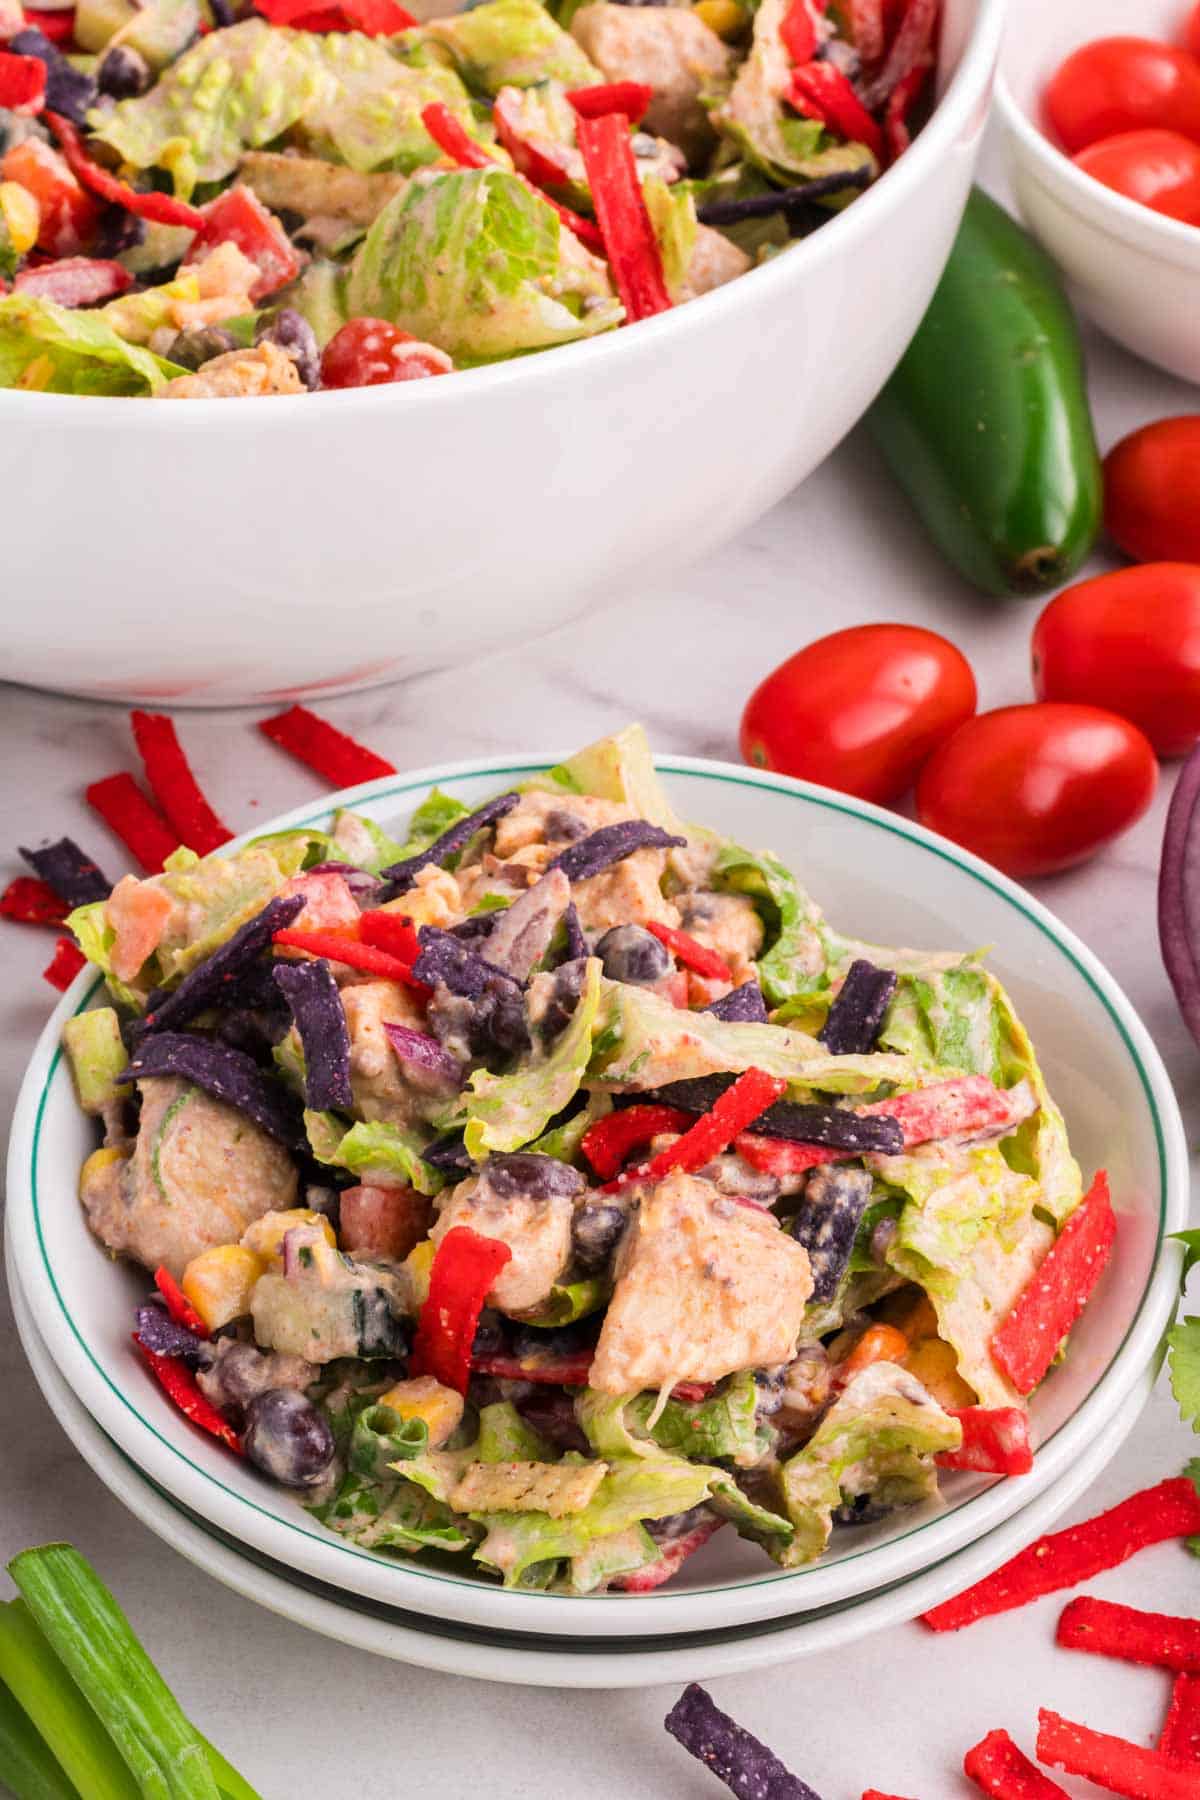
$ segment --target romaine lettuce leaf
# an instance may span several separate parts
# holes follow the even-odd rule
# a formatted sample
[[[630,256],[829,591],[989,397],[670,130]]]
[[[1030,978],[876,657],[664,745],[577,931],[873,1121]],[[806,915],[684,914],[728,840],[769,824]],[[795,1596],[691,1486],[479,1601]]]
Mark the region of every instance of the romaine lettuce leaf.
[[[689,828],[683,824],[671,806],[654,765],[644,727],[634,723],[618,733],[598,740],[527,784],[528,788],[551,792],[560,789],[613,801],[629,808],[633,814],[675,835],[689,835]]]
[[[1035,1180],[1010,1168],[997,1146],[967,1147],[932,1145],[904,1156],[866,1158],[875,1173],[907,1198],[886,1256],[890,1268],[925,1289],[938,1317],[938,1334],[956,1350],[959,1372],[986,1408],[1020,1405],[1024,1402],[990,1358],[990,1339],[1054,1241],[1052,1229],[1034,1215],[1040,1191]]]
[[[517,1151],[543,1132],[551,1119],[564,1108],[580,1087],[592,1048],[592,1038],[600,997],[601,980],[599,960],[588,958],[584,986],[570,1021],[541,1060],[525,1060],[507,1074],[495,1075],[483,1068],[475,1071],[465,1093],[465,1140],[468,1154],[477,1161],[493,1151]]]
[[[566,1592],[576,1595],[591,1593],[614,1577],[632,1572],[658,1560],[662,1550],[642,1524],[635,1524],[626,1531],[611,1533],[594,1541],[571,1559],[565,1583]]]
[[[613,293],[605,264],[587,252],[563,226],[550,204],[517,176],[492,168],[428,176],[395,197],[377,217],[350,265],[346,293],[350,313],[387,318],[444,349],[458,361],[484,362],[593,335],[619,324],[623,311]]]
[[[423,1159],[421,1152],[429,1139],[417,1132],[383,1121],[359,1122],[349,1126],[335,1113],[306,1110],[304,1116],[309,1144],[315,1159],[326,1165],[342,1167],[368,1181],[372,1176],[386,1183],[403,1183],[426,1195],[437,1193],[445,1183],[445,1178]]]
[[[557,1453],[521,1416],[511,1402],[501,1401],[482,1407],[479,1414],[479,1434],[473,1449],[474,1460],[485,1463],[493,1463],[519,1461],[550,1462],[555,1460]]]
[[[157,392],[172,378],[187,371],[120,336],[101,311],[68,309],[42,297],[17,292],[0,297],[0,387],[80,395],[135,396]]]
[[[525,88],[548,79],[557,79],[570,89],[599,82],[602,77],[574,39],[558,25],[539,0],[488,0],[483,4],[430,22],[420,29],[421,36],[448,49],[468,86],[493,99],[504,85]]]
[[[904,1506],[937,1496],[935,1454],[959,1447],[962,1427],[941,1408],[911,1376],[891,1363],[876,1363],[852,1379],[825,1416],[811,1440],[779,1470],[782,1496],[796,1534],[789,1546],[775,1554],[785,1567],[811,1562],[825,1550],[832,1526],[832,1513],[843,1501],[867,1494],[886,1507]]]
[[[830,985],[828,932],[821,910],[800,886],[790,871],[772,853],[753,853],[731,843],[719,850],[713,870],[713,886],[749,896],[763,915],[768,947],[756,962],[757,972],[765,996],[773,1007]]]
[[[612,1110],[612,1098],[603,1092],[588,1095],[587,1103],[563,1123],[551,1127],[526,1147],[530,1151],[572,1163],[578,1162],[582,1139],[592,1124]]]
[[[760,1427],[756,1418],[759,1392],[753,1371],[743,1371],[732,1377],[720,1393],[697,1403],[669,1400],[655,1422],[651,1423],[659,1396],[647,1392],[629,1403],[625,1417],[638,1434],[652,1438],[661,1447],[702,1461],[725,1457],[741,1467],[751,1467],[761,1461],[772,1440],[771,1432]]]

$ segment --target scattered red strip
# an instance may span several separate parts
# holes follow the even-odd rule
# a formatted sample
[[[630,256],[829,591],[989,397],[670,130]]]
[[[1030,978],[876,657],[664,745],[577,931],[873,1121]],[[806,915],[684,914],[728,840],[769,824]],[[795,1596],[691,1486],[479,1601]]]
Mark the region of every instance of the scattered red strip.
[[[166,1267],[161,1265],[155,1272],[155,1283],[170,1316],[176,1323],[203,1339],[207,1339],[211,1335],[203,1320]]]
[[[304,707],[296,705],[279,715],[259,722],[260,731],[289,754],[316,772],[337,789],[396,773],[395,766]]]
[[[883,130],[885,146],[889,162],[894,162],[911,147],[912,133],[908,120],[909,114],[926,85],[932,65],[932,57],[915,67],[896,85],[886,104]]]
[[[664,1104],[644,1103],[605,1115],[589,1127],[581,1140],[581,1149],[598,1176],[606,1181],[616,1176],[630,1153],[646,1146],[655,1136],[670,1132],[680,1134],[689,1130],[696,1120],[696,1115]]]
[[[686,1534],[665,1544],[660,1555],[655,1561],[629,1573],[615,1578],[612,1585],[621,1591],[637,1594],[653,1591],[672,1578],[687,1559],[705,1545],[726,1521],[718,1519],[703,1522]]]
[[[650,220],[630,145],[629,125],[621,113],[610,113],[596,119],[578,118],[577,141],[583,158],[605,252],[629,322],[648,318],[673,307],[665,282],[660,249]]]
[[[449,1230],[438,1245],[431,1268],[429,1293],[421,1310],[409,1365],[410,1374],[426,1374],[465,1395],[472,1367],[472,1348],[485,1300],[513,1252],[504,1240],[483,1235],[458,1225]]]
[[[991,1339],[992,1360],[1021,1394],[1029,1394],[1046,1374],[1061,1344],[1078,1319],[1097,1284],[1111,1255],[1117,1229],[1105,1172],[1098,1172],[1087,1195],[1075,1210],[1017,1301]]]
[[[1185,1673],[1177,1677],[1173,1688],[1171,1704],[1160,1741],[1157,1747],[1160,1754],[1184,1764],[1200,1765],[1200,1675]]]
[[[147,1349],[135,1335],[133,1340],[155,1376],[178,1409],[197,1427],[218,1439],[238,1455],[244,1454],[241,1439],[230,1424],[202,1393],[194,1377],[186,1365],[176,1359],[159,1355]]]
[[[288,928],[275,933],[273,940],[275,944],[303,950],[315,956],[339,962],[347,966],[403,983],[424,996],[431,991],[413,976],[411,966],[386,951],[361,942],[356,935],[335,930],[307,931]]]
[[[42,925],[56,925],[62,923],[70,909],[57,893],[46,882],[34,877],[22,876],[14,879],[0,896],[0,916],[17,922]]]
[[[1062,1646],[1141,1664],[1163,1667],[1181,1673],[1200,1674],[1200,1620],[1148,1612],[1084,1595],[1070,1602],[1060,1616],[1056,1641]]]
[[[82,135],[72,122],[57,112],[48,109],[43,116],[58,140],[64,158],[81,185],[99,197],[151,222],[198,229],[204,224],[203,215],[195,208],[161,193],[136,191],[93,160],[85,147]]]
[[[922,1615],[922,1622],[935,1631],[957,1630],[976,1621],[1026,1604],[1046,1594],[1071,1587],[1105,1570],[1116,1567],[1142,1549],[1171,1538],[1189,1536],[1200,1532],[1200,1495],[1188,1477],[1176,1477],[1135,1494],[1108,1511],[1088,1521],[1038,1539],[1000,1569],[951,1600]]]
[[[657,1181],[676,1170],[694,1172],[725,1150],[757,1118],[786,1091],[787,1081],[752,1067],[740,1075],[707,1113],[703,1115],[676,1141],[662,1150],[648,1162],[626,1172],[608,1186],[622,1186],[634,1181]]]
[[[396,0],[337,0],[337,4],[329,6],[314,5],[314,0],[256,0],[257,9],[271,24],[316,32],[340,32],[357,31],[369,36],[393,35],[414,26],[418,21]]]
[[[1166,1758],[1160,1753],[1065,1719],[1050,1710],[1039,1711],[1038,1760],[1084,1778],[1128,1800],[1196,1800],[1200,1787],[1195,1770]]]
[[[650,85],[634,81],[616,81],[568,91],[566,97],[581,118],[593,119],[614,113],[624,116],[634,127],[640,123],[654,97],[654,89]]]
[[[178,847],[178,839],[158,812],[145,797],[130,774],[122,772],[92,784],[84,791],[87,802],[123,843],[145,871],[151,874],[160,872],[165,861]]]
[[[590,1350],[566,1355],[549,1353],[525,1359],[502,1355],[484,1355],[475,1357],[471,1364],[473,1372],[497,1379],[518,1380],[534,1383],[568,1386],[587,1386],[593,1354]]]
[[[950,1411],[963,1428],[963,1441],[958,1451],[939,1453],[934,1460],[940,1467],[1009,1476],[1026,1474],[1033,1469],[1033,1456],[1026,1414],[1016,1407],[992,1409],[974,1407]]]
[[[732,982],[733,974],[724,958],[686,933],[652,920],[645,928],[654,936],[687,968],[708,979]]]
[[[793,0],[781,22],[779,35],[791,62],[795,65],[806,65],[814,59],[819,45],[818,33],[807,0]]]
[[[0,107],[34,113],[42,109],[45,97],[47,66],[40,58],[0,50]]]
[[[43,978],[60,991],[65,991],[86,963],[86,959],[73,939],[64,935],[57,939],[54,956],[43,972]]]
[[[155,798],[180,842],[202,857],[228,841],[233,835],[213,811],[194,776],[178,738],[173,721],[166,715],[135,711],[130,714],[134,738],[143,762],[147,781]]]
[[[423,107],[421,115],[423,124],[436,145],[460,168],[477,169],[497,166],[494,159],[469,135],[459,120],[443,102],[437,102]]]
[[[968,1751],[964,1759],[964,1771],[971,1780],[995,1800],[1069,1800],[1063,1789],[1043,1773],[1025,1756],[1006,1731],[996,1729]]]

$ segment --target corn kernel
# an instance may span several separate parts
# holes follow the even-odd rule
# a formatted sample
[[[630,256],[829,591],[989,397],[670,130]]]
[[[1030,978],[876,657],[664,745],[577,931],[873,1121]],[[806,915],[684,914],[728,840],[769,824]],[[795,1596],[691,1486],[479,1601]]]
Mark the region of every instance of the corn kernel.
[[[127,1162],[132,1154],[132,1148],[117,1146],[97,1149],[88,1156],[81,1168],[79,1182],[79,1191],[81,1198],[88,1187],[115,1163]]]
[[[426,1423],[429,1434],[429,1447],[435,1449],[444,1444],[462,1420],[465,1400],[456,1391],[445,1386],[430,1375],[399,1381],[379,1397],[379,1403],[390,1407],[406,1420],[420,1419]]]
[[[939,1404],[948,1410],[973,1406],[976,1402],[975,1394],[958,1372],[956,1352],[950,1344],[936,1337],[925,1337],[914,1343],[902,1366],[919,1381]]]
[[[693,11],[709,29],[724,40],[736,39],[745,32],[748,22],[747,10],[735,0],[696,0]]]
[[[298,1227],[316,1227],[321,1231],[330,1247],[336,1247],[336,1238],[329,1220],[315,1211],[307,1208],[296,1208],[280,1211],[270,1211],[254,1222],[242,1236],[241,1245],[253,1253],[268,1266],[282,1259],[282,1241],[287,1232]]]
[[[211,1332],[249,1313],[252,1290],[266,1269],[262,1259],[241,1245],[224,1245],[202,1251],[186,1266],[181,1283],[183,1291]]]
[[[413,1309],[419,1309],[428,1297],[431,1269],[437,1246],[428,1239],[416,1246],[402,1265],[409,1278]]]
[[[0,182],[0,211],[14,250],[21,257],[31,250],[36,242],[40,226],[40,215],[37,200],[27,188],[15,181]]]

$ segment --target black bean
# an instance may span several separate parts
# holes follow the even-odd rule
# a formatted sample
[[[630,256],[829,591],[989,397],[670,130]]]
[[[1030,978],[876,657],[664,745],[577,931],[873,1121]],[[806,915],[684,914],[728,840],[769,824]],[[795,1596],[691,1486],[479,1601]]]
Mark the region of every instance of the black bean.
[[[282,1485],[299,1488],[313,1487],[326,1474],[336,1452],[333,1434],[326,1418],[306,1397],[293,1389],[275,1388],[257,1396],[248,1406],[243,1448],[249,1459]]]
[[[583,1190],[586,1184],[581,1173],[569,1164],[553,1157],[534,1152],[493,1153],[482,1166],[481,1175],[493,1192],[502,1199],[524,1196],[536,1199],[559,1197],[572,1198]]]
[[[127,45],[116,44],[106,51],[100,62],[97,73],[97,80],[100,91],[119,101],[139,96],[147,91],[153,83],[154,76],[147,61],[138,51]]]
[[[109,205],[103,209],[93,242],[92,253],[99,258],[114,259],[146,242],[146,222],[119,205]]]
[[[547,842],[574,842],[587,835],[588,827],[586,820],[565,808],[556,808],[547,813],[544,824],[545,838]]]
[[[217,326],[184,329],[177,335],[167,350],[167,360],[187,369],[195,371],[212,359],[237,348],[237,341],[230,332]]]
[[[598,1272],[608,1266],[625,1230],[628,1215],[620,1205],[597,1201],[577,1208],[572,1223],[572,1241],[576,1263],[586,1273]]]
[[[266,315],[257,323],[254,334],[254,343],[271,342],[290,356],[296,365],[298,375],[306,388],[314,392],[320,385],[320,367],[321,353],[312,327],[300,312],[290,307],[281,307]]]
[[[666,947],[646,929],[636,924],[627,924],[610,928],[596,944],[596,953],[601,960],[605,976],[614,981],[637,985],[651,985],[669,974],[672,959]]]

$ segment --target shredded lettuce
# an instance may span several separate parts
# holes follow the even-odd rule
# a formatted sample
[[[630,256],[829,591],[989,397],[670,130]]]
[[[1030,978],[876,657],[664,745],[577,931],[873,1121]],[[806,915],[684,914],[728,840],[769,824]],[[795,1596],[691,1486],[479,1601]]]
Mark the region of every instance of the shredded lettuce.
[[[0,388],[24,387],[37,391],[80,395],[135,396],[156,393],[172,378],[187,371],[137,345],[126,341],[100,311],[64,308],[45,298],[17,292],[0,297]]]
[[[656,1421],[652,1418],[658,1404],[658,1395],[648,1393],[640,1395],[628,1405],[627,1417],[640,1435],[651,1437],[661,1447],[704,1461],[725,1457],[742,1467],[751,1467],[760,1462],[773,1441],[771,1432],[760,1427],[756,1418],[759,1392],[753,1371],[747,1369],[730,1378],[721,1392],[701,1402],[687,1403],[672,1399],[663,1407]]]
[[[306,1110],[304,1116],[307,1135],[314,1158],[323,1164],[342,1167],[363,1178],[407,1185],[426,1195],[437,1193],[445,1183],[445,1178],[423,1159],[422,1151],[429,1138],[397,1125],[380,1121],[358,1122],[350,1126],[335,1113]]]
[[[479,1435],[473,1449],[474,1459],[485,1464],[518,1461],[549,1462],[555,1460],[555,1451],[521,1416],[511,1402],[499,1401],[481,1408],[479,1414]]]
[[[492,99],[504,85],[524,88],[555,78],[571,89],[601,81],[602,77],[574,39],[558,25],[539,0],[488,0],[483,4],[430,22],[419,30],[422,37],[448,49],[468,86]]]
[[[719,850],[713,870],[714,886],[751,897],[763,917],[769,948],[757,959],[757,972],[765,997],[775,1007],[829,985],[829,957],[827,928],[821,911],[799,885],[792,873],[769,852],[753,853],[731,843]]]
[[[592,957],[587,962],[584,986],[571,1019],[542,1060],[520,1064],[508,1074],[496,1075],[482,1068],[474,1073],[465,1094],[465,1141],[468,1154],[477,1161],[492,1151],[517,1151],[544,1132],[550,1120],[565,1107],[580,1087],[588,1064],[601,989],[600,962]]]
[[[670,804],[658,774],[643,727],[635,723],[588,746],[527,784],[530,789],[555,791],[561,789],[613,801],[628,808],[635,815],[675,835],[697,835],[695,828],[685,827]],[[700,837],[709,837],[713,834],[701,831]]]

